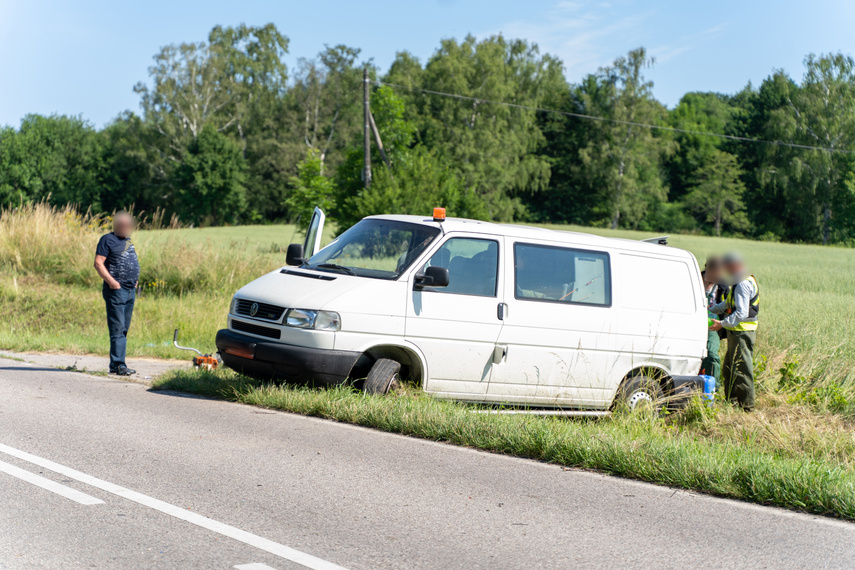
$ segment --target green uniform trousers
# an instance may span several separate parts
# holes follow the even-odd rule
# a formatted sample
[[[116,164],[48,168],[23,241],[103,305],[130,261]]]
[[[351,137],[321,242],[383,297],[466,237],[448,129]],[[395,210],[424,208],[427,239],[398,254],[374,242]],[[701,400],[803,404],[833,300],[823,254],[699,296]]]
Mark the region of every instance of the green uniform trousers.
[[[712,376],[716,379],[716,386],[718,387],[721,374],[722,363],[719,352],[720,348],[720,338],[717,331],[709,331],[708,335],[707,350],[707,355],[702,361],[701,366],[702,374]]]
[[[753,352],[756,339],[756,331],[735,331],[727,330],[727,347],[723,365],[722,374],[725,396],[730,401],[736,403],[747,411],[753,411],[755,404],[755,388],[753,366]]]

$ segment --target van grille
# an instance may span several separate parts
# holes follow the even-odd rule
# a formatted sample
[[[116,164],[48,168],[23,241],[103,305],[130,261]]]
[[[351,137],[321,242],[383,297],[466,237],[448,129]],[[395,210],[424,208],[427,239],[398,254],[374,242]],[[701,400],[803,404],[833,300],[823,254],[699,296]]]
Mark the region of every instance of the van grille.
[[[239,299],[238,301],[236,313],[243,316],[254,318],[276,321],[280,320],[286,308],[278,306],[259,302],[257,303],[251,300]],[[253,316],[252,311],[253,305],[257,305],[257,312]]]
[[[277,329],[256,325],[254,324],[236,320],[232,320],[231,328],[238,331],[245,332],[274,339],[280,339],[281,335],[281,331]]]

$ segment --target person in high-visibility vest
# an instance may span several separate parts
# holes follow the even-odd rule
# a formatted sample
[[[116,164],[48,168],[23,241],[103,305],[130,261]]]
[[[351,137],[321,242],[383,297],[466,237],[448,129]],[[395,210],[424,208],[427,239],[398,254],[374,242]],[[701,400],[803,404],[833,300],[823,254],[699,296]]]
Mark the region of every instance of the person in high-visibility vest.
[[[710,330],[716,331],[726,329],[727,347],[722,369],[722,378],[726,399],[738,404],[746,411],[753,411],[755,404],[755,388],[753,368],[753,352],[755,347],[759,308],[759,288],[755,277],[749,274],[742,259],[739,255],[731,253],[725,256],[723,260],[725,269],[731,277],[731,285],[728,289],[723,301],[710,308],[711,313],[725,316],[719,320],[713,320]]]

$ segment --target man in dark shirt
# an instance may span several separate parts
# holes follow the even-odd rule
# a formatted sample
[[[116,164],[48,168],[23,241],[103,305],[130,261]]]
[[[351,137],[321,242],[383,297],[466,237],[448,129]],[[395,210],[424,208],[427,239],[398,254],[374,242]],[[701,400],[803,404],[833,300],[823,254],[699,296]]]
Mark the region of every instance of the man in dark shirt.
[[[110,373],[126,377],[136,372],[128,368],[125,361],[128,330],[130,326],[135,300],[135,289],[138,281],[140,269],[134,246],[130,239],[134,226],[134,218],[128,213],[123,211],[116,214],[113,219],[113,231],[101,237],[96,248],[95,269],[104,282],[102,294],[106,304],[107,320],[110,338]]]

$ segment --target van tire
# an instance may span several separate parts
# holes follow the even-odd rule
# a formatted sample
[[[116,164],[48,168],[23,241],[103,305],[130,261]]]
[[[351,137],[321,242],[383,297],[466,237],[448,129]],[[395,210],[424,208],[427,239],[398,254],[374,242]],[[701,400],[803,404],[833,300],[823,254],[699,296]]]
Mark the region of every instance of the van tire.
[[[639,375],[626,380],[621,387],[618,393],[619,403],[625,406],[631,412],[647,407],[658,414],[664,406],[664,400],[662,388],[659,382],[655,379],[643,375]]]
[[[364,391],[369,394],[384,395],[396,389],[400,381],[399,374],[401,367],[400,363],[390,359],[381,358],[376,360],[369,372],[364,383]]]

